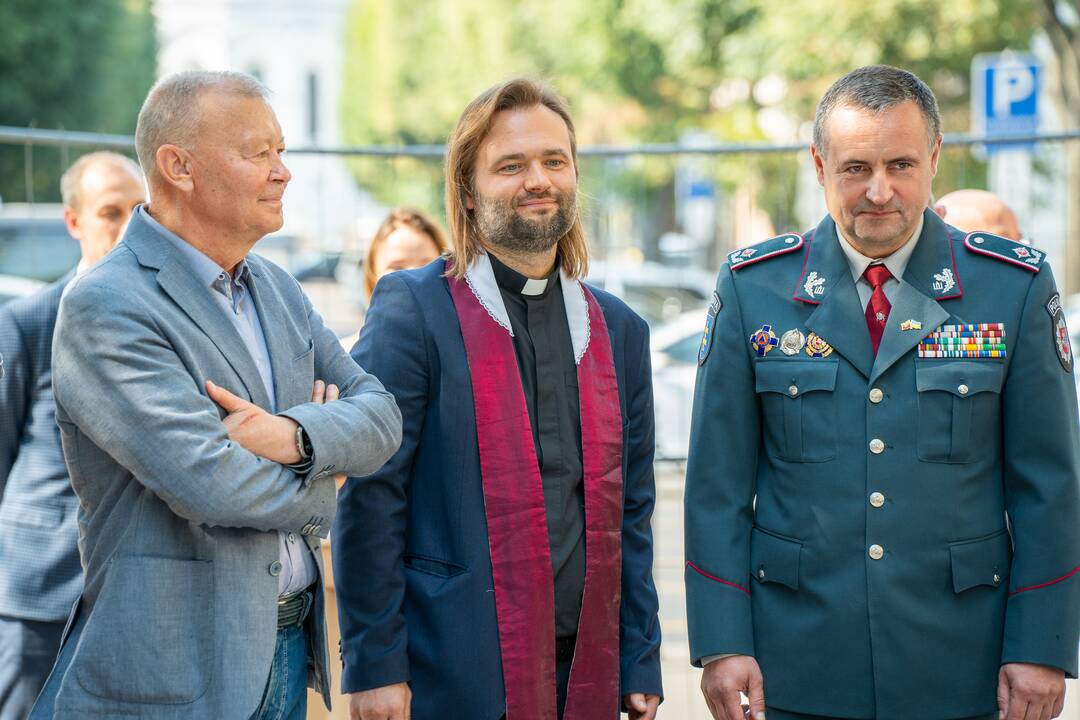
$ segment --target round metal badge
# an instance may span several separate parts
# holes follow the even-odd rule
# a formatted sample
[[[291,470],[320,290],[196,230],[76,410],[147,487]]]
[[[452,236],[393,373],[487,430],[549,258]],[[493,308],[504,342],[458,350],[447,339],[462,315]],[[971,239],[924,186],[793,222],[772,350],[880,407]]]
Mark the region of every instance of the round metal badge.
[[[798,354],[806,346],[806,338],[800,330],[796,329],[792,329],[784,333],[780,340],[780,348],[785,355],[792,356]]]
[[[815,333],[811,332],[807,338],[805,350],[807,354],[812,357],[821,358],[829,356],[833,351],[832,346],[820,336]]]

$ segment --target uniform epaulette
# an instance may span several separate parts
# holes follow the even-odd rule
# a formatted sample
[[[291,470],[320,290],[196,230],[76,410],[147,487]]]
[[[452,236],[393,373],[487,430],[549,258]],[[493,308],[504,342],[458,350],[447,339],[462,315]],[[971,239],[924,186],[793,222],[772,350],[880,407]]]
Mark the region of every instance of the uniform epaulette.
[[[801,235],[794,233],[787,233],[770,239],[754,245],[731,252],[727,257],[730,267],[734,270],[760,262],[765,260],[792,252],[802,248],[805,242]]]
[[[995,258],[1004,262],[1024,268],[1034,273],[1038,273],[1047,256],[1045,252],[1019,242],[997,235],[982,231],[969,233],[964,240],[965,247],[975,253]]]

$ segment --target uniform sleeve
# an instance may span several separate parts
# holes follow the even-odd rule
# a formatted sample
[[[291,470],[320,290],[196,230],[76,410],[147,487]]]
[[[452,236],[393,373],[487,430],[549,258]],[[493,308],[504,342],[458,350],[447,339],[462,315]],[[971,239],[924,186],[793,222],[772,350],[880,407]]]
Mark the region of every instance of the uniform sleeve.
[[[53,381],[56,403],[80,434],[102,449],[183,518],[211,526],[254,528],[261,531],[290,530],[303,533],[313,517],[333,517],[335,486],[329,475],[304,486],[291,470],[257,456],[230,440],[216,405],[207,396],[145,309],[136,301],[105,287],[75,284],[61,302],[53,351]],[[328,529],[317,533],[325,538]]]
[[[620,642],[621,694],[640,693],[662,695],[662,689],[659,654],[661,635],[658,616],[658,599],[652,575],[653,547],[651,519],[655,505],[655,480],[653,466],[655,443],[655,426],[648,327],[642,320],[635,336],[642,338],[640,343],[628,349],[627,368],[628,395],[627,400],[628,425],[624,487],[624,508],[622,524],[622,599],[620,611]]]
[[[350,478],[339,494],[337,515],[332,532],[332,553],[340,622],[343,669],[341,692],[351,693],[410,680],[404,612],[405,578],[403,560],[406,535],[409,479],[427,408],[429,367],[421,310],[409,287],[393,274],[383,277],[377,285],[365,323],[351,356],[379,379],[395,398],[403,416],[402,443],[394,456],[375,473],[363,478]]]
[[[1077,677],[1077,656],[1080,637],[1080,462],[1080,439],[1076,393],[1071,365],[1067,371],[1058,354],[1056,320],[1046,306],[1057,293],[1050,268],[1045,265],[1032,281],[1021,319],[1003,395],[1005,485],[1006,503],[1014,544],[1005,627],[1002,663],[1017,662],[1042,664],[1061,668],[1071,677]]]
[[[730,268],[725,265],[720,272],[716,290],[721,303],[712,329],[711,346],[697,374],[685,488],[685,576],[689,642],[692,662],[699,667],[703,658],[720,654],[754,654],[749,580],[749,550],[759,444],[759,404],[755,393],[754,374]]]
[[[4,360],[4,376],[0,378],[0,497],[2,499],[8,476],[17,458],[29,405],[30,384],[28,358],[20,330],[12,313],[0,307],[0,355]]]

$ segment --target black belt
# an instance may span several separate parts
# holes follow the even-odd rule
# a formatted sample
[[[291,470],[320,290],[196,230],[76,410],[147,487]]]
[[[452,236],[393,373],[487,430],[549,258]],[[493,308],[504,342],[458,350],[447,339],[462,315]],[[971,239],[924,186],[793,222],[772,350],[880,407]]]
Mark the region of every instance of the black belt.
[[[315,584],[302,591],[279,597],[277,604],[278,613],[277,628],[282,629],[294,626],[301,626],[307,618],[313,603],[315,591]]]
[[[557,637],[555,643],[555,658],[557,662],[568,662],[572,660],[574,655],[577,637],[574,635],[565,637]]]

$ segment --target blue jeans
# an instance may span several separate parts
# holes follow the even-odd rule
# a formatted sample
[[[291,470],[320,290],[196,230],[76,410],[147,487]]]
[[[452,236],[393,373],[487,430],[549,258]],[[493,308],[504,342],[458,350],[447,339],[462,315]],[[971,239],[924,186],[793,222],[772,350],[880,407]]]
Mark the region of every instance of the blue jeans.
[[[274,657],[266,689],[261,704],[250,720],[303,720],[306,716],[308,669],[308,637],[305,628],[294,626],[278,630]]]

